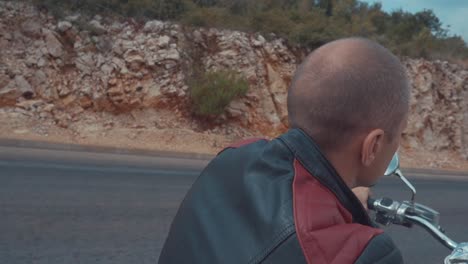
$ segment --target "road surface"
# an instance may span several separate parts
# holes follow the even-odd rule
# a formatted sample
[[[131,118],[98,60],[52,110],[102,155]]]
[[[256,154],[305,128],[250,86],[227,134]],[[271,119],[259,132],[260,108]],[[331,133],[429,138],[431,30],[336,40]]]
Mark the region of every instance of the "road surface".
[[[6,147],[0,147],[0,263],[10,264],[117,263],[156,263],[172,218],[185,193],[207,161],[202,159],[172,158],[138,155],[64,151]],[[456,240],[468,239],[468,177],[444,175],[438,172],[413,173],[413,181],[419,191],[417,201],[433,206],[440,211],[443,225],[447,231]],[[440,263],[449,252],[420,228],[410,229],[392,227],[387,230],[399,245],[408,263]],[[400,199],[409,198],[409,194],[396,179],[384,179],[374,191],[376,196],[385,195]],[[428,174],[430,178],[424,178],[422,174]]]

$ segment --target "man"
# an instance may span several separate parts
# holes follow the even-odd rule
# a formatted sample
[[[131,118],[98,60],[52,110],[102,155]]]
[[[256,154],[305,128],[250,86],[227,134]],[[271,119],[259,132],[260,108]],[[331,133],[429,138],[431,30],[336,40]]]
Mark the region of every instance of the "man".
[[[173,223],[159,260],[161,264],[172,263],[330,263],[402,263],[401,255],[390,238],[379,229],[374,228],[364,207],[351,190],[358,186],[371,187],[384,172],[399,144],[400,136],[405,127],[409,108],[409,84],[403,67],[397,58],[377,43],[359,37],[334,41],[319,48],[309,55],[297,71],[288,93],[288,104],[290,131],[271,141],[259,140],[237,144],[221,152],[204,170],[194,184],[182,203]]]

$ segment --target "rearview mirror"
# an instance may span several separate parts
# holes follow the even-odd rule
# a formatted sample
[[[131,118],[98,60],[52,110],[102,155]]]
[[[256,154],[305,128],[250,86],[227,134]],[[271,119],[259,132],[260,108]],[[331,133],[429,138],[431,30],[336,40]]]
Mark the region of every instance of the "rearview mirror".
[[[395,174],[399,168],[400,164],[399,163],[399,157],[398,153],[395,153],[386,170],[384,174],[386,176],[390,176]]]

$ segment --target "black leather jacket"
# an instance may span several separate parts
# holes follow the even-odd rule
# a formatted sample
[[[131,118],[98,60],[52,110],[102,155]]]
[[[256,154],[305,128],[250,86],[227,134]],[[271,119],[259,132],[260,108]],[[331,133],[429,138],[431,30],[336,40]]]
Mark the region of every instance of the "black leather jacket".
[[[174,220],[159,259],[160,264],[204,263],[323,263],[394,264],[403,263],[401,255],[390,238],[381,230],[374,228],[363,206],[326,159],[312,139],[301,130],[293,129],[273,141],[259,140],[246,144],[240,144],[222,151],[205,169],[193,185],[182,203]]]

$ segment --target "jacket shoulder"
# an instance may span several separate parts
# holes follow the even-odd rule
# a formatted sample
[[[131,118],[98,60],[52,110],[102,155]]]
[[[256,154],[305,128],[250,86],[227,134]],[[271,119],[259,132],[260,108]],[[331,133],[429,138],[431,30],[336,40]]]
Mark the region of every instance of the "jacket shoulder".
[[[159,259],[159,263],[253,263],[285,263],[289,259],[287,252],[296,252],[299,247],[294,235],[295,231],[292,210],[292,190],[291,185],[294,177],[293,156],[289,149],[278,140],[253,140],[235,144],[216,156],[207,166],[195,181],[183,200],[173,221]]]

